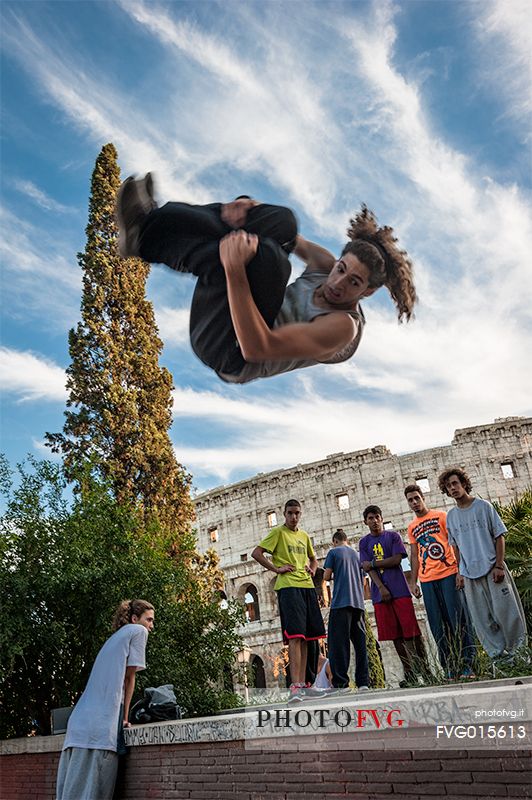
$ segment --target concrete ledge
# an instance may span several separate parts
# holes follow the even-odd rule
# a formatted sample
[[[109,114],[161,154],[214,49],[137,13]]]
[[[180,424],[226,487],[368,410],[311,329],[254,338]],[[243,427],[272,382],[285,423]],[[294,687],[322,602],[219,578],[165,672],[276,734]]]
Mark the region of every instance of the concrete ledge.
[[[59,752],[62,750],[64,739],[64,734],[52,736],[36,736],[6,740],[0,740],[0,756],[7,755],[12,755],[28,753],[46,753]]]
[[[291,747],[295,749],[302,744],[301,736],[321,736],[323,743],[328,735],[341,734],[346,741],[348,733],[352,747],[383,746],[383,736],[394,739],[395,747],[401,746],[397,740],[403,741],[403,746],[425,749],[435,746],[436,725],[527,725],[527,737],[512,740],[506,736],[494,742],[463,740],[443,737],[443,745],[456,747],[491,746],[523,749],[531,745],[530,734],[532,715],[532,677],[525,677],[519,686],[511,679],[402,690],[379,690],[342,697],[323,698],[291,706],[281,703],[252,707],[236,712],[214,716],[140,725],[125,730],[126,744],[134,748],[143,746],[243,741],[249,746],[264,746],[266,738],[274,748],[276,738],[282,737],[286,748],[288,735],[292,737]],[[329,725],[309,724],[294,739],[292,731],[284,731],[275,726],[276,713],[289,710],[293,719],[297,711],[305,711],[319,722],[319,710],[329,709],[332,715],[344,708],[354,715],[366,709],[398,709],[404,722],[400,730],[385,724],[382,730],[370,714],[364,716],[364,724],[359,728],[335,726],[334,717]],[[15,739],[0,742],[0,755],[60,752],[65,735],[52,736]],[[477,711],[482,708],[501,712],[515,709],[520,716],[478,716]],[[262,707],[264,717],[270,712],[269,723],[259,727],[259,711]],[[353,743],[353,733],[358,733],[359,742]]]
[[[477,797],[502,797],[511,800],[530,796],[530,767],[532,763],[530,743],[530,695],[532,679],[528,678],[520,686],[509,680],[425,689],[373,692],[329,699],[325,709],[332,715],[338,711],[362,712],[371,725],[358,732],[353,726],[340,732],[304,727],[303,735],[294,735],[297,723],[289,730],[256,729],[260,708],[213,717],[161,723],[127,729],[130,753],[120,761],[115,800],[315,800],[363,797],[372,800],[401,796],[407,800],[424,800],[427,796],[455,800]],[[0,743],[1,800],[54,800],[56,776],[63,736],[25,738]],[[262,706],[262,711],[285,718],[288,713],[306,718],[324,710],[324,697],[320,702],[308,701],[289,707],[284,703]],[[497,729],[508,732],[512,724],[492,715],[501,710],[518,710],[528,737],[515,742],[497,735]],[[409,726],[383,730],[371,727],[372,709],[378,714],[390,707],[400,710]],[[479,709],[494,712],[480,724],[496,732],[493,739],[474,740],[479,723],[470,724]],[[464,734],[439,745],[435,738],[436,725],[454,726],[455,718]]]

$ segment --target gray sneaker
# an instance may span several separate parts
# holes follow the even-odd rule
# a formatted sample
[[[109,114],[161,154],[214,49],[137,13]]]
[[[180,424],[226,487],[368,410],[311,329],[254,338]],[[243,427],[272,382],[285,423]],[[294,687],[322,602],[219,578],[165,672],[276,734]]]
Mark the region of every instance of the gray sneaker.
[[[333,688],[327,692],[327,697],[337,697],[350,696],[354,695],[354,690],[349,687],[341,688]]]
[[[316,698],[325,697],[329,691],[325,688],[307,687],[302,689],[304,697],[308,699],[311,698]]]
[[[140,230],[148,214],[157,207],[154,197],[154,185],[151,173],[147,173],[143,179],[135,180],[131,175],[121,185],[117,195],[116,210],[116,218],[119,232],[118,239],[118,247],[120,255],[124,258],[135,257],[140,257],[139,248],[139,238]]]

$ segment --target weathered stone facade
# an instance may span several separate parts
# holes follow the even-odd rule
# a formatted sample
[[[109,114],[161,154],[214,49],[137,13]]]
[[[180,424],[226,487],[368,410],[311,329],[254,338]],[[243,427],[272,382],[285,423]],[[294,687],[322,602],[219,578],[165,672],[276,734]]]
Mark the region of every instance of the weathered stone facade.
[[[217,488],[198,496],[195,501],[200,551],[212,547],[217,550],[226,578],[227,597],[243,600],[250,585],[256,589],[258,601],[250,612],[261,618],[245,625],[245,640],[250,656],[257,655],[264,661],[267,685],[275,683],[271,670],[272,658],[282,649],[276,598],[273,589],[275,576],[258,565],[249,555],[272,525],[282,523],[284,501],[293,497],[302,502],[302,527],[310,533],[321,565],[329,548],[332,533],[340,526],[354,542],[368,531],[362,520],[362,511],[367,504],[376,503],[382,508],[386,527],[392,527],[404,534],[412,515],[402,494],[405,486],[413,482],[428,481],[425,497],[430,507],[446,510],[454,505],[452,500],[441,494],[437,486],[437,476],[446,468],[454,465],[463,467],[471,477],[474,493],[491,501],[507,502],[532,484],[532,418],[509,417],[496,420],[491,424],[456,430],[452,444],[398,456],[382,445],[349,453],[337,453],[315,462],[256,476],[248,480]],[[391,647],[382,647],[388,676],[393,681],[401,675]],[[418,600],[417,613],[425,630],[422,602]]]

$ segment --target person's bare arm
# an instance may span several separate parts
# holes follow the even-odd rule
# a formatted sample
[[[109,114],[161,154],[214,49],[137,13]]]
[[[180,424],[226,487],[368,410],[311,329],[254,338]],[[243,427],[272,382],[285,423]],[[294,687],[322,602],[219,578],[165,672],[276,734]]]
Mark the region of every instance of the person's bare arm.
[[[294,252],[299,258],[305,262],[309,271],[330,272],[336,260],[332,253],[318,244],[305,239],[300,235],[298,235],[296,241]]]
[[[410,544],[410,553],[411,571],[410,582],[409,582],[411,593],[418,599],[421,595],[421,591],[417,581],[418,581],[419,566],[418,549],[417,543]]]
[[[294,571],[294,566],[290,564],[287,564],[277,568],[264,554],[266,551],[261,546],[256,546],[251,554],[251,557],[268,570],[275,572],[277,574],[281,574]]]
[[[505,540],[503,535],[499,535],[495,540],[496,554],[496,563],[492,570],[493,581],[496,583],[501,583],[504,579],[504,567],[505,545]]]
[[[309,559],[309,563],[306,567],[307,571],[312,575],[310,576],[314,576],[318,567],[318,563],[317,558],[314,556]]]
[[[460,590],[464,588],[464,579],[460,573],[460,553],[459,549],[457,545],[453,544],[452,547],[456,560],[458,567],[458,571],[456,575],[455,581],[456,589]]]
[[[387,587],[383,583],[377,570],[370,568],[368,572],[372,580],[378,588],[383,602],[389,602],[393,599],[391,593]]]
[[[403,557],[403,554],[398,553],[383,559],[375,559],[371,562],[366,561],[362,562],[362,567],[367,573],[371,569],[384,569],[396,567],[400,565]]]
[[[326,568],[324,571],[324,581],[331,581],[333,573],[332,569],[330,568]]]
[[[123,723],[123,727],[130,727],[130,723],[128,719],[131,701],[134,692],[137,667],[133,666],[127,666],[124,681],[124,700]]]
[[[378,588],[383,602],[389,602],[393,599],[391,593],[382,581],[379,572],[380,569],[385,569],[399,566],[403,556],[400,552],[384,559],[374,559],[371,561],[363,561],[361,565],[363,570],[369,574],[372,580]]]
[[[320,316],[309,323],[295,323],[272,330],[267,326],[254,301],[250,289],[245,267],[256,253],[258,240],[256,236],[241,231],[230,234],[220,241],[220,257],[226,273],[229,305],[232,320],[243,357],[247,362],[280,361],[296,358],[309,358],[317,360],[326,360],[347,345],[355,337],[357,323],[346,313],[338,312]]]

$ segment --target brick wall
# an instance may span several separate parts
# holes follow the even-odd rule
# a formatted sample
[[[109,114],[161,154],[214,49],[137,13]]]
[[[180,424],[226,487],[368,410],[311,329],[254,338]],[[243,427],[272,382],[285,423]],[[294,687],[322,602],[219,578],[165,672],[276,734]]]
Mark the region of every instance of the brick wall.
[[[530,751],[429,751],[331,750],[331,737],[327,737],[327,749],[323,749],[318,736],[312,744],[306,741],[303,750],[282,752],[263,748],[245,749],[242,741],[135,747],[130,751],[120,771],[115,800],[304,800],[332,800],[349,797],[376,800],[396,796],[402,800],[441,797],[457,800],[472,797],[494,797],[515,798],[532,797],[530,781]],[[53,800],[58,752],[3,755],[0,759],[1,800]]]
[[[1,755],[0,760],[0,800],[54,800],[56,775],[60,752],[48,752],[46,753],[26,753],[18,755]]]

